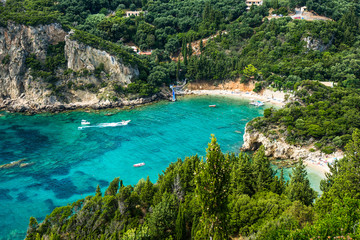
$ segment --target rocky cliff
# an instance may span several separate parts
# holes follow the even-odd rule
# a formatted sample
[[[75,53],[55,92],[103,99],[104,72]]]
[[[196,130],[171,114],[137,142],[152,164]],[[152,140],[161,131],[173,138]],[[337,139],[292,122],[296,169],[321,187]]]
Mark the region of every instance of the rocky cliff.
[[[60,24],[55,24],[35,26],[25,26],[9,22],[7,28],[0,28],[0,109],[23,112],[24,111],[36,112],[43,111],[57,111],[82,107],[102,108],[146,103],[156,99],[157,95],[147,98],[140,98],[129,101],[118,89],[127,85],[140,74],[137,66],[125,65],[122,60],[105,52],[75,41],[70,40],[69,33],[63,30]],[[48,50],[51,45],[55,46],[62,42],[61,54],[66,62],[63,66],[48,70]],[[43,66],[35,70],[30,66]]]
[[[120,60],[104,51],[102,51],[75,41],[70,40],[70,34],[65,37],[65,51],[67,62],[67,67],[75,71],[80,71],[86,69],[91,72],[95,70],[100,64],[104,64],[104,68],[105,72],[109,73],[108,80],[112,81],[116,81],[124,85],[130,84],[133,78],[139,75],[139,69],[124,65]]]
[[[0,99],[15,99],[20,97],[23,93],[27,94],[30,88],[37,88],[37,84],[33,84],[31,77],[25,63],[26,58],[31,54],[35,54],[40,61],[45,61],[47,49],[50,44],[56,44],[59,42],[64,41],[66,33],[59,24],[54,24],[43,26],[33,27],[29,27],[22,25],[18,25],[10,22],[6,28],[0,28],[0,95]],[[41,91],[35,95],[42,95]]]
[[[335,157],[338,158],[342,158],[343,154],[340,150],[332,154],[325,154],[318,150],[316,151],[309,151],[313,146],[297,146],[286,143],[284,136],[276,139],[272,139],[269,137],[267,137],[262,133],[258,131],[248,131],[246,126],[244,137],[244,143],[241,150],[246,151],[254,151],[258,149],[262,144],[265,148],[265,152],[266,156],[271,157],[277,159],[290,159],[296,161],[301,159],[305,161],[314,160],[316,161],[322,159]]]

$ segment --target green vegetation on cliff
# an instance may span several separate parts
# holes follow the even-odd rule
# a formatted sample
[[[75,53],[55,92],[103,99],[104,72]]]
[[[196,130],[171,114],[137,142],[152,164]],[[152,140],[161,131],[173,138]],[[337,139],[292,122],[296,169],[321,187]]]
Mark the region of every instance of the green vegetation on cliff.
[[[314,81],[306,81],[296,85],[295,99],[299,100],[288,104],[284,108],[276,110],[272,108],[264,110],[264,117],[254,119],[248,125],[247,130],[252,131],[260,131],[273,139],[285,136],[287,143],[299,145],[308,145],[314,143],[316,147],[326,153],[331,153],[337,148],[342,149],[350,139],[354,129],[360,128],[360,94],[359,90],[355,90],[342,88],[331,88]]]

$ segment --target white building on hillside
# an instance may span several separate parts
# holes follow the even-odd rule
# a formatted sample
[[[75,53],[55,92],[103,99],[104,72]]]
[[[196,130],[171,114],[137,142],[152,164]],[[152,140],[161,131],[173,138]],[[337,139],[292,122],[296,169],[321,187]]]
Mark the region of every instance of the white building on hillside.
[[[261,0],[246,0],[245,2],[247,6],[247,10],[250,10],[251,6],[254,5],[259,6],[263,4],[263,1]]]

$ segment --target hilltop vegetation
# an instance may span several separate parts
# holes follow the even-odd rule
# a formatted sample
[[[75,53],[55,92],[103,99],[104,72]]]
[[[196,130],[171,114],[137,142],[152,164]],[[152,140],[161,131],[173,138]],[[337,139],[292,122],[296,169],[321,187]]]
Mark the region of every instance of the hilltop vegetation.
[[[331,239],[344,236],[348,239],[360,237],[358,223],[360,219],[359,210],[359,190],[356,183],[360,177],[360,173],[352,168],[360,163],[360,157],[357,153],[360,149],[360,133],[357,129],[353,134],[353,138],[346,147],[346,156],[331,167],[331,171],[321,185],[323,195],[315,200],[317,194],[310,186],[304,164],[300,161],[293,170],[289,181],[284,180],[282,172],[276,175],[264,153],[264,147],[259,148],[251,160],[247,154],[242,153],[237,156],[233,154],[223,154],[214,137],[209,144],[205,161],[196,155],[173,163],[160,175],[156,185],[149,180],[141,180],[134,186],[124,186],[119,177],[113,180],[103,194],[98,186],[95,196],[89,196],[70,205],[57,208],[39,224],[34,217],[31,217],[26,239],[210,239],[227,239],[231,236],[250,236],[257,239]]]

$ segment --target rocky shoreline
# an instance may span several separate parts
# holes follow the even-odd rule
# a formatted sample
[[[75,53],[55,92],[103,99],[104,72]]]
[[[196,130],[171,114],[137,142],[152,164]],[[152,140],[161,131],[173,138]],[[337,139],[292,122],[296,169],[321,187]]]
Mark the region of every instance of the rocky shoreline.
[[[317,165],[322,168],[325,173],[329,171],[327,163],[331,163],[334,159],[339,159],[343,157],[343,152],[339,150],[331,154],[326,154],[318,150],[314,151],[310,151],[311,146],[303,147],[305,146],[297,146],[286,143],[285,138],[272,139],[268,138],[262,133],[257,131],[249,132],[246,125],[245,132],[243,137],[244,143],[241,149],[243,151],[256,151],[262,144],[265,148],[265,155],[275,160],[281,159],[282,160],[290,160],[286,162],[283,161],[279,163],[285,167],[292,167],[295,163],[301,159],[308,165]]]
[[[34,102],[30,102],[24,99],[19,98],[17,99],[6,99],[2,101],[0,99],[0,111],[7,111],[13,113],[18,113],[33,114],[49,112],[50,113],[57,113],[65,111],[83,109],[88,109],[97,110],[113,108],[133,107],[151,103],[156,101],[170,99],[167,95],[163,93],[157,93],[150,97],[144,98],[138,98],[133,100],[129,100],[109,101],[110,100],[95,102],[82,102],[68,103],[70,104],[56,102],[56,103],[49,105],[38,104]]]

